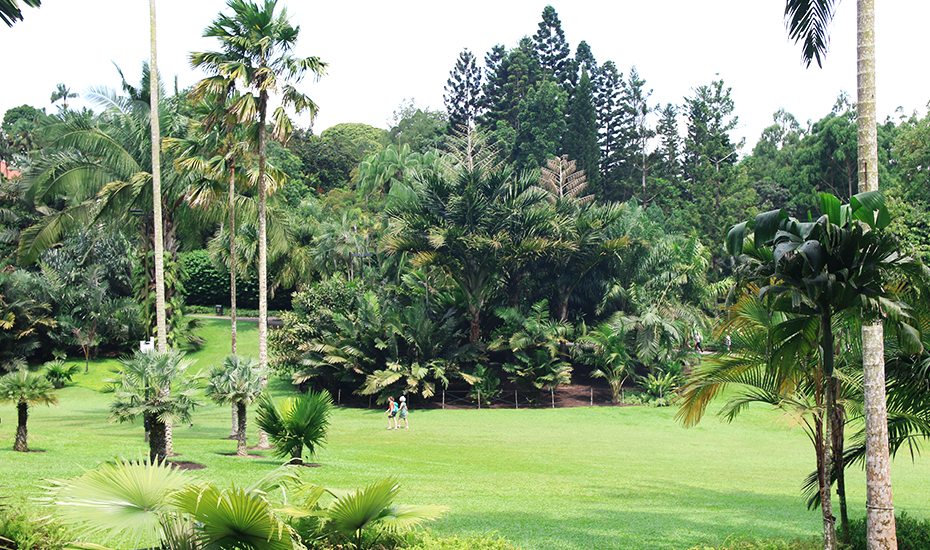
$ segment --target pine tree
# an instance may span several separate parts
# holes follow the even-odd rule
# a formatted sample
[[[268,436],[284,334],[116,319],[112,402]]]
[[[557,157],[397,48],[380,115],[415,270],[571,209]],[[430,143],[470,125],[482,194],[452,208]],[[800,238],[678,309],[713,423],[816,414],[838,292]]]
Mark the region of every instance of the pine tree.
[[[481,73],[477,66],[475,57],[468,49],[464,49],[459,55],[455,65],[451,71],[445,87],[444,101],[449,118],[449,127],[454,130],[464,127],[470,127],[474,125],[482,105],[481,93],[482,77]]]
[[[513,159],[517,168],[523,170],[540,168],[548,158],[557,154],[565,132],[566,93],[558,85],[548,79],[544,79],[534,86],[520,103]]]
[[[623,87],[620,109],[622,113],[621,125],[622,145],[616,152],[618,156],[617,162],[620,172],[624,189],[622,196],[612,198],[624,200],[635,196],[644,205],[648,204],[651,198],[651,192],[648,187],[649,167],[649,144],[656,133],[649,125],[648,117],[654,108],[648,103],[653,90],[645,89],[645,80],[640,77],[636,68],[632,67]]]
[[[563,87],[566,91],[570,89],[573,69],[570,57],[570,49],[561,26],[561,22],[555,9],[550,5],[544,8],[537,32],[533,38],[536,58],[543,73],[551,77],[553,81]]]
[[[653,169],[655,176],[669,180],[678,180],[681,176],[681,138],[678,125],[678,110],[676,106],[670,103],[658,110],[660,118],[657,127],[658,145],[655,153],[656,159]]]
[[[565,154],[576,162],[579,169],[583,170],[592,186],[596,185],[599,174],[599,157],[597,115],[594,103],[592,86],[587,70],[583,68],[581,72],[581,76],[573,96],[570,101],[567,128],[563,149]]]
[[[485,55],[484,82],[482,88],[481,101],[483,114],[479,118],[479,123],[486,129],[493,129],[496,125],[497,120],[501,120],[501,114],[504,109],[505,101],[505,84],[507,80],[507,68],[504,62],[508,54],[506,49],[503,45],[497,44]]]
[[[617,70],[615,64],[611,61],[607,61],[598,69],[594,83],[594,95],[597,114],[598,136],[598,143],[600,151],[600,188],[604,190],[616,183],[618,176],[616,161],[616,150],[620,147],[621,139],[621,125],[620,96],[622,89],[622,75]],[[603,197],[603,193],[598,194]]]

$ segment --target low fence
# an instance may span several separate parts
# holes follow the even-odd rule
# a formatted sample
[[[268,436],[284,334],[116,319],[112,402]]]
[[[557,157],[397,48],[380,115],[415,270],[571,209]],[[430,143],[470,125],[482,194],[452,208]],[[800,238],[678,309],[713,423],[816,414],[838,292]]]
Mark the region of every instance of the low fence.
[[[553,390],[535,390],[531,391],[510,389],[498,391],[491,394],[477,390],[440,390],[431,398],[423,398],[417,395],[407,395],[407,401],[411,409],[489,409],[560,408],[587,406],[606,406],[613,405],[609,389],[593,385],[571,385],[559,387]],[[378,402],[375,396],[359,396],[347,390],[335,390],[333,397],[337,404],[367,408],[380,408],[384,405]]]

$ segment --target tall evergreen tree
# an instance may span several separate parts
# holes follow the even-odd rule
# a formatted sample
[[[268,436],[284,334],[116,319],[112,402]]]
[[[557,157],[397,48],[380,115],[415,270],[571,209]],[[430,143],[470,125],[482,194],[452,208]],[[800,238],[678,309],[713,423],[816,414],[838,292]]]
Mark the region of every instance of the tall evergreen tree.
[[[681,159],[682,141],[679,131],[677,106],[668,104],[661,108],[655,108],[659,118],[656,128],[657,145],[652,153],[651,182],[654,192],[650,203],[661,208],[667,214],[679,206],[682,187],[682,170]]]
[[[617,176],[616,156],[615,151],[619,148],[621,141],[621,127],[620,94],[622,90],[622,75],[617,70],[615,64],[611,61],[607,61],[598,69],[594,83],[594,92],[598,129],[598,143],[600,151],[600,172],[601,188],[605,189],[616,182]]]
[[[519,105],[518,125],[514,147],[513,159],[517,168],[523,170],[540,168],[548,158],[557,154],[565,132],[566,93],[557,84],[545,78],[531,89]]]
[[[697,228],[705,242],[718,242],[725,236],[719,233],[721,227],[728,226],[745,217],[746,211],[752,211],[756,202],[756,195],[745,177],[741,177],[735,166],[742,143],[734,142],[729,133],[737,127],[738,119],[733,113],[734,106],[730,90],[721,79],[706,85],[699,86],[692,97],[686,98],[685,104],[688,120],[684,146],[684,176],[687,180],[690,217],[686,222]]]
[[[649,203],[653,193],[648,187],[647,183],[650,157],[648,149],[655,132],[649,125],[648,117],[654,108],[648,103],[653,90],[645,89],[645,80],[640,77],[634,66],[624,84],[621,99],[621,131],[622,139],[621,146],[617,150],[618,157],[617,162],[621,175],[624,189],[622,196],[612,198],[624,200],[635,196],[644,205]]]
[[[558,14],[552,6],[548,5],[544,8],[537,32],[533,37],[536,58],[543,73],[549,76],[564,89],[568,90],[571,84],[573,64],[570,55],[570,48],[564,34]]]
[[[479,123],[486,129],[493,129],[500,118],[505,102],[505,84],[508,76],[505,61],[508,53],[504,45],[498,44],[485,54],[484,60],[485,64],[481,98],[482,114],[479,118]]]
[[[481,95],[482,75],[476,63],[476,58],[468,49],[464,49],[459,55],[454,67],[451,71],[445,87],[444,99],[446,110],[449,116],[449,127],[454,130],[464,126],[471,127],[476,121],[482,104]]]
[[[581,72],[581,76],[569,105],[567,128],[563,148],[565,154],[571,159],[575,160],[579,169],[583,170],[590,184],[596,185],[599,174],[599,157],[597,115],[594,103],[592,85],[587,70],[583,68]]]

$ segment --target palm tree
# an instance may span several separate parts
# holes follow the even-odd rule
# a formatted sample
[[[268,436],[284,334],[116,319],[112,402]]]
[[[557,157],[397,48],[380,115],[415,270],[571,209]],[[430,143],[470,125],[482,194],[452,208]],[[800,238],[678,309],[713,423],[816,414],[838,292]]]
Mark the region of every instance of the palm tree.
[[[622,326],[609,323],[602,323],[593,330],[584,335],[577,340],[576,352],[584,359],[590,361],[594,367],[591,373],[593,377],[605,379],[610,387],[613,403],[623,403],[623,387],[627,380],[635,374],[632,361],[627,343],[627,335]]]
[[[211,370],[206,391],[206,395],[217,403],[226,404],[231,403],[236,409],[237,429],[236,433],[237,445],[237,456],[246,456],[246,426],[247,422],[246,407],[261,394],[264,375],[257,368],[251,360],[233,355],[226,357],[223,364],[215,367]]]
[[[23,20],[23,16],[20,8],[19,8],[17,0],[0,0],[0,19],[11,28],[15,22]],[[41,0],[23,0],[24,4],[31,7],[39,7],[41,4]]]
[[[726,239],[731,254],[741,254],[736,273],[742,279],[756,282],[762,286],[760,293],[770,298],[769,306],[777,310],[818,320],[819,328],[816,332],[820,345],[823,374],[827,381],[824,387],[825,440],[830,441],[839,421],[834,415],[836,400],[834,318],[852,311],[868,319],[886,316],[902,328],[902,334],[911,336],[914,346],[919,347],[906,304],[903,300],[901,286],[890,282],[924,277],[926,268],[914,260],[899,254],[896,241],[881,230],[891,221],[881,196],[875,191],[852,196],[850,205],[843,205],[833,195],[821,194],[821,216],[816,221],[803,223],[778,210],[761,214],[753,220],[733,226]],[[833,470],[831,445],[825,445],[824,466],[826,473]],[[825,524],[825,545],[835,548],[835,542]],[[753,243],[745,239],[747,229],[754,229]]]
[[[48,405],[57,404],[57,397],[53,394],[54,389],[51,383],[44,377],[36,373],[31,373],[23,368],[7,374],[0,379],[0,402],[13,402],[17,404],[18,420],[14,446],[14,451],[28,452],[27,429],[28,414],[29,406],[41,404]]]
[[[867,540],[870,548],[897,548],[891,483],[884,356],[884,331],[881,319],[877,318],[862,326],[863,370],[867,450],[866,471],[867,501]],[[857,84],[858,176],[859,192],[879,191],[878,172],[875,55],[874,0],[857,0]],[[828,28],[834,15],[836,0],[786,0],[786,13],[790,38],[803,42],[802,56],[807,65],[815,58],[820,66],[827,50]]]
[[[305,446],[311,456],[323,444],[329,424],[329,420],[333,407],[332,398],[326,390],[319,392],[309,392],[301,396],[289,398],[283,401],[280,407],[276,406],[271,397],[266,394],[259,399],[258,408],[258,425],[269,434],[274,445],[274,450],[277,455],[284,458],[290,457],[289,464],[302,464]]]
[[[59,83],[53,93],[51,94],[50,101],[53,104],[59,101],[62,101],[64,110],[68,110],[68,99],[79,97],[78,94],[74,93],[63,83]]]
[[[151,135],[152,197],[153,206],[155,283],[156,304],[157,350],[161,353],[167,352],[167,328],[165,303],[164,260],[164,243],[162,222],[161,161],[161,145],[160,116],[150,116]],[[155,0],[150,0],[150,69],[149,88],[151,113],[160,113],[157,62]]]
[[[120,422],[131,421],[141,417],[148,436],[151,463],[164,461],[168,455],[165,425],[170,422],[189,422],[193,410],[197,404],[196,397],[198,391],[195,378],[188,374],[189,362],[184,360],[183,355],[176,351],[163,352],[137,352],[131,357],[120,361],[120,366],[115,372],[118,378],[108,381],[107,389],[114,393],[115,398],[110,408],[111,418]]]
[[[268,366],[267,343],[267,232],[266,129],[269,97],[273,94],[280,94],[281,105],[272,114],[273,137],[284,142],[293,130],[293,125],[287,114],[286,107],[315,116],[317,107],[311,99],[297,90],[295,86],[309,72],[318,78],[324,73],[326,65],[317,57],[298,58],[291,54],[300,30],[289,22],[286,9],[277,10],[277,0],[266,0],[262,6],[247,0],[229,0],[227,4],[233,14],[220,14],[205,31],[204,36],[218,39],[221,43],[221,50],[212,52],[196,52],[191,54],[191,65],[205,70],[211,75],[201,83],[201,88],[223,93],[233,87],[240,89],[241,95],[230,107],[240,122],[254,126],[254,143],[258,156],[258,232],[259,248],[258,271],[259,297],[259,367],[264,370]]]

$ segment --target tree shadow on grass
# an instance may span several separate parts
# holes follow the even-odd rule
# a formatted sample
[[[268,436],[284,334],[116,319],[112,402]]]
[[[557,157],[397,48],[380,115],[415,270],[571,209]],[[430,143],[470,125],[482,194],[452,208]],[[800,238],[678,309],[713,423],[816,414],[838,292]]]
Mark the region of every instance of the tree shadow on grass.
[[[719,544],[731,538],[794,539],[816,538],[819,526],[819,511],[807,511],[801,498],[743,491],[714,491],[671,482],[658,493],[646,491],[633,500],[628,492],[612,495],[611,491],[595,490],[586,501],[564,504],[554,500],[529,510],[511,511],[488,511],[484,513],[457,513],[453,505],[449,518],[458,531],[480,532],[497,531],[521,547],[556,549],[608,548],[625,549],[686,549],[701,544]],[[644,501],[645,494],[660,495],[659,499]]]

